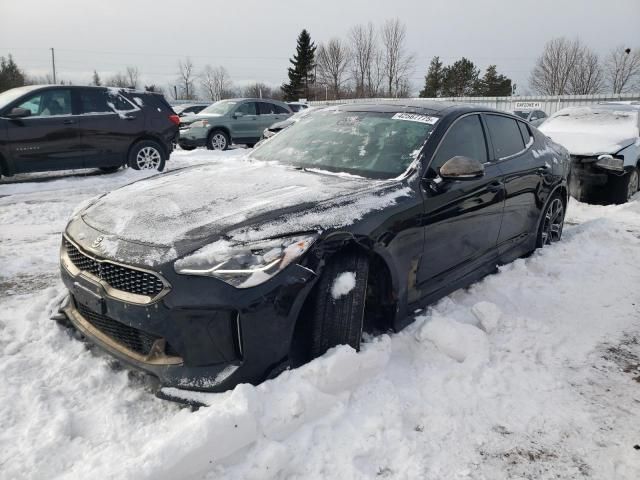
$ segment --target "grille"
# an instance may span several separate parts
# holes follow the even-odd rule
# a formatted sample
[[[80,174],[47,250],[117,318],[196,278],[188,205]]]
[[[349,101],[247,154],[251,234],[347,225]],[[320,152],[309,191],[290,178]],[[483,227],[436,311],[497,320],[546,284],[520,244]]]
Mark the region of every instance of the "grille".
[[[137,353],[145,356],[149,354],[154,343],[159,337],[152,334],[121,323],[106,316],[95,312],[83,305],[78,303],[77,306],[79,312],[88,322],[103,333],[130,350]],[[167,342],[165,349],[165,353],[170,356],[178,354]]]
[[[71,243],[65,239],[64,241],[66,250],[70,260],[78,269],[88,272],[104,281],[113,288],[122,291],[135,294],[148,296],[153,298],[163,290],[164,284],[156,275],[138,270],[111,263],[106,261],[102,262],[97,261],[92,258],[85,255],[81,252]]]

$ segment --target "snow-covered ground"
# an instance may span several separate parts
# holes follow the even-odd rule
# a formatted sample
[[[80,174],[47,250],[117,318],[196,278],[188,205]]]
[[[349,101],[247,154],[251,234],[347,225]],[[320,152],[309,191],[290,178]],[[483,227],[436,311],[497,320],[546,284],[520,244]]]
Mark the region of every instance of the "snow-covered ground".
[[[60,233],[77,203],[146,175],[128,169],[109,175],[88,175],[65,172],[21,176],[0,185],[0,479],[100,478],[139,479],[399,478],[450,479],[561,478],[640,479],[640,398],[640,199],[623,206],[590,206],[571,201],[563,241],[509,265],[466,290],[458,291],[424,311],[416,312],[416,322],[398,334],[369,338],[359,355],[347,347],[336,348],[312,363],[256,387],[244,384],[226,393],[200,396],[208,406],[194,411],[154,397],[146,377],[121,368],[70,336],[69,332],[48,319],[48,310],[64,291],[57,274]],[[213,155],[234,156],[242,151],[214,152],[175,152],[167,169],[210,161]]]

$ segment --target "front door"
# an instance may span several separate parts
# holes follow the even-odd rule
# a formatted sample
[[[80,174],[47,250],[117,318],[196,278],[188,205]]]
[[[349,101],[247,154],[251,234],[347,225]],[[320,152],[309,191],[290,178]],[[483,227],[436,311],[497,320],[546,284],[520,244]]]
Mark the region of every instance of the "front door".
[[[56,88],[37,92],[16,107],[31,110],[31,116],[7,121],[7,132],[8,148],[15,167],[15,173],[37,171],[45,171],[78,168],[83,168],[83,154],[78,123],[79,117],[73,114],[71,90],[66,88]]]
[[[489,162],[488,151],[484,126],[479,115],[471,114],[457,119],[448,130],[434,156],[423,180],[425,245],[423,258],[418,269],[417,277],[422,295],[431,295],[474,272],[497,261],[497,241],[501,225],[504,202],[504,188],[501,170],[497,164]],[[465,156],[483,163],[485,168],[484,177],[470,180],[444,180],[439,175],[439,169],[446,161],[455,156]]]
[[[235,143],[243,143],[243,141],[252,142],[256,142],[260,137],[262,133],[258,119],[258,107],[256,102],[248,101],[239,105],[234,112],[231,123],[231,134]]]

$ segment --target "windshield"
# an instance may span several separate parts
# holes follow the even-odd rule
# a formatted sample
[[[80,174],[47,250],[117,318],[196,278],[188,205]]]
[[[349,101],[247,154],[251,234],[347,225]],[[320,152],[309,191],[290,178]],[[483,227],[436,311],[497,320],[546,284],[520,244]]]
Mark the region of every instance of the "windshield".
[[[209,114],[225,115],[238,103],[234,101],[222,100],[224,101],[219,101],[209,106],[201,111],[200,113]]]
[[[21,87],[8,90],[0,93],[0,110],[1,110],[16,99],[35,88],[32,86],[24,86],[26,87]]]
[[[517,110],[513,112],[515,113],[514,114],[524,119],[527,119],[530,112],[528,111]]]
[[[422,146],[431,132],[439,117],[408,113],[354,112],[335,110],[323,110],[303,118],[254,150],[252,157],[260,160],[273,161],[301,167],[348,173],[373,178],[392,178],[401,175],[417,157]]]

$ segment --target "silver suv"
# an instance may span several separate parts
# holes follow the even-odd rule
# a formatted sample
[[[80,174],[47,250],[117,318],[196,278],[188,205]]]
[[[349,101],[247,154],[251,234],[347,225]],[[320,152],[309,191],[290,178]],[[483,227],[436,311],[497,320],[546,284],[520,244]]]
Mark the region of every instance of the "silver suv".
[[[260,140],[263,131],[274,123],[287,119],[292,113],[290,109],[285,103],[273,100],[272,99],[235,99],[223,100],[216,102],[190,118],[191,122],[180,129],[179,144],[184,150],[190,150],[200,146],[205,146],[209,149],[218,150],[226,150],[232,143],[239,144],[244,144],[251,147]]]

